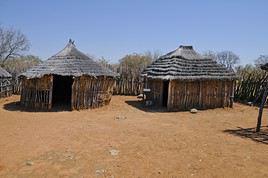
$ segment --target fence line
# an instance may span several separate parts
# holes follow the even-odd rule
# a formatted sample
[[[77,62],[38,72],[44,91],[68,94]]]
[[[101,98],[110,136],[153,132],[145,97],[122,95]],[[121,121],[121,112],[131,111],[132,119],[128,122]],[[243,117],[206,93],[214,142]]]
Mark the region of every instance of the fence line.
[[[261,97],[264,91],[264,87],[266,82],[268,82],[268,77],[267,73],[258,71],[252,71],[250,72],[244,72],[239,74],[239,78],[236,83],[235,94],[235,101],[241,102],[244,103],[251,102],[254,104],[259,104],[261,100]],[[113,94],[116,95],[133,95],[135,96],[142,93],[143,87],[143,83],[142,79],[130,79],[120,78],[116,80],[116,82]],[[9,94],[11,93],[16,94],[20,94],[21,90],[21,84],[19,80],[13,80],[10,84],[2,86],[1,85],[0,95],[6,95],[10,96]],[[10,88],[4,91],[3,87],[7,87]]]
[[[143,87],[143,81],[140,79],[136,80],[134,79],[130,80],[121,78],[116,80],[116,85],[115,83],[113,94],[116,95],[133,95],[135,96],[142,93]],[[12,81],[13,85],[13,94],[20,94],[21,90],[21,82],[18,80],[14,80]]]
[[[139,79],[138,80],[132,79],[129,80],[121,78],[122,79],[117,79],[116,82],[114,89],[114,95],[137,95],[141,93],[142,93],[143,85],[143,81]]]
[[[13,92],[12,83],[10,79],[1,79],[0,82],[0,98],[4,97],[11,96]]]
[[[235,100],[241,102],[245,103],[246,102],[252,102],[252,104],[258,104],[261,102],[261,98],[264,91],[265,85],[266,81],[267,83],[268,76],[266,72],[262,71],[259,69],[254,69],[256,70],[247,71],[247,70],[239,72],[239,79],[236,84],[235,96]]]

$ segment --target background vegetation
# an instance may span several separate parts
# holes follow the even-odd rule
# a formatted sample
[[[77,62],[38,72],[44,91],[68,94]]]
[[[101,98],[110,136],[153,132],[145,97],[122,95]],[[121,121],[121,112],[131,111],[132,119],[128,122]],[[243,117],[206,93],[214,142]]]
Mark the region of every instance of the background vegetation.
[[[268,76],[266,72],[260,69],[260,65],[268,63],[268,55],[260,55],[260,57],[256,59],[254,65],[238,66],[240,59],[238,55],[231,51],[213,52],[215,51],[208,51],[202,54],[208,57],[227,67],[229,70],[233,70],[237,73],[238,79],[236,85],[235,96],[235,100],[241,102],[254,104],[258,104],[264,91],[264,85],[266,84]],[[14,91],[15,93],[19,93],[20,89],[17,77],[18,75],[35,65],[36,65],[43,61],[37,56],[23,54],[30,49],[30,42],[24,34],[17,30],[10,28],[4,28],[0,26],[0,65],[13,75]],[[146,52],[142,54],[135,53],[126,55],[116,64],[112,64],[105,58],[95,59],[99,64],[119,74],[115,87],[114,94],[125,95],[137,95],[142,93],[143,85],[143,80],[140,75],[144,69],[161,55],[158,51],[153,52]],[[90,57],[94,59],[91,55]]]

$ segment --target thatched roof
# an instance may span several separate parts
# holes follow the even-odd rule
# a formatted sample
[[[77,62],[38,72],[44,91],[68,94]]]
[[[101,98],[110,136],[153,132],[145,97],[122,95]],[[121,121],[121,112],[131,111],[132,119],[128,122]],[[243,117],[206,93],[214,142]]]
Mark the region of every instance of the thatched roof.
[[[144,70],[143,75],[149,78],[168,80],[176,79],[183,80],[200,80],[205,79],[203,80],[210,79],[235,79],[236,77],[235,73],[231,70],[229,70],[224,66],[219,64],[215,61],[199,54],[195,51],[192,46],[181,46],[173,51],[161,57],[155,61]]]
[[[8,78],[12,77],[11,74],[9,74],[6,70],[1,67],[0,68],[0,78]]]
[[[47,60],[21,74],[20,76],[24,76],[28,78],[41,78],[42,76],[52,74],[64,76],[76,76],[76,77],[84,75],[92,76],[96,77],[101,76],[106,76],[115,77],[116,75],[115,73],[110,70],[103,67],[81,52],[75,47],[74,41],[70,40],[69,41],[69,42],[64,49],[59,52],[51,57]]]

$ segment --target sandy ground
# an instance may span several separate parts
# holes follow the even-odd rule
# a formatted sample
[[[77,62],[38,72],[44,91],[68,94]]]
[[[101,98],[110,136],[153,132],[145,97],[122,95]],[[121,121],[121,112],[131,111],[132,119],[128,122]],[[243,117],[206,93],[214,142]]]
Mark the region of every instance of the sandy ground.
[[[166,112],[159,110],[143,110],[135,97],[119,96],[114,96],[110,105],[99,109],[70,112],[66,111],[56,112],[34,112],[20,111],[19,106],[14,103],[20,99],[17,95],[0,100],[0,177],[15,177],[24,178],[33,177],[37,178],[46,177],[63,177],[132,178],[146,178],[213,177],[234,177],[249,178],[256,177],[263,178],[268,177],[268,128],[264,127],[262,133],[257,135],[250,128],[255,127],[258,112],[257,108],[235,104],[233,109],[218,109],[201,111],[196,114],[192,114],[188,112]],[[268,111],[265,109],[263,123],[267,125]]]

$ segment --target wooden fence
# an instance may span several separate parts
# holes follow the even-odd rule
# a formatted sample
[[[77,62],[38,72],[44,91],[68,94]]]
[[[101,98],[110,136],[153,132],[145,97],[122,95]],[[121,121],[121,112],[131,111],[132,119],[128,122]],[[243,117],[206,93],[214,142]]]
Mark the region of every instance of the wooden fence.
[[[141,94],[143,89],[143,83],[142,79],[130,79],[120,78],[116,80],[116,84],[115,85],[113,94],[116,95],[131,95],[135,96]]]
[[[268,81],[268,75],[264,71],[256,70],[258,71],[253,70],[255,71],[244,71],[238,74],[239,78],[236,82],[235,97],[235,101],[246,103],[249,102],[253,102],[251,103],[256,104],[260,103],[262,94],[264,90],[265,81]],[[143,82],[142,79],[133,79],[135,80],[120,78],[116,80],[116,82],[113,94],[116,95],[133,95],[135,96],[142,93],[143,86]],[[13,80],[13,94],[20,94],[21,90],[21,84],[19,80]]]
[[[143,82],[141,79],[131,80],[120,78],[121,79],[117,79],[115,85],[114,84],[114,89],[113,94],[116,95],[131,95],[135,96],[141,94],[143,89]],[[14,80],[12,81],[13,85],[13,94],[15,94],[20,95],[21,91],[21,81],[17,80]]]
[[[13,85],[13,94],[18,95],[22,94],[21,93],[21,81],[17,79],[16,79],[12,81]]]
[[[235,97],[235,101],[241,102],[244,103],[250,102],[253,104],[259,104],[261,100],[262,95],[264,91],[264,87],[266,82],[267,82],[268,76],[266,72],[261,70],[262,69],[255,68],[250,70],[245,69],[241,71],[239,71],[238,76],[239,76],[239,80],[237,80],[236,84]]]
[[[11,96],[13,92],[12,83],[10,78],[3,78],[5,79],[0,79],[0,98]]]

